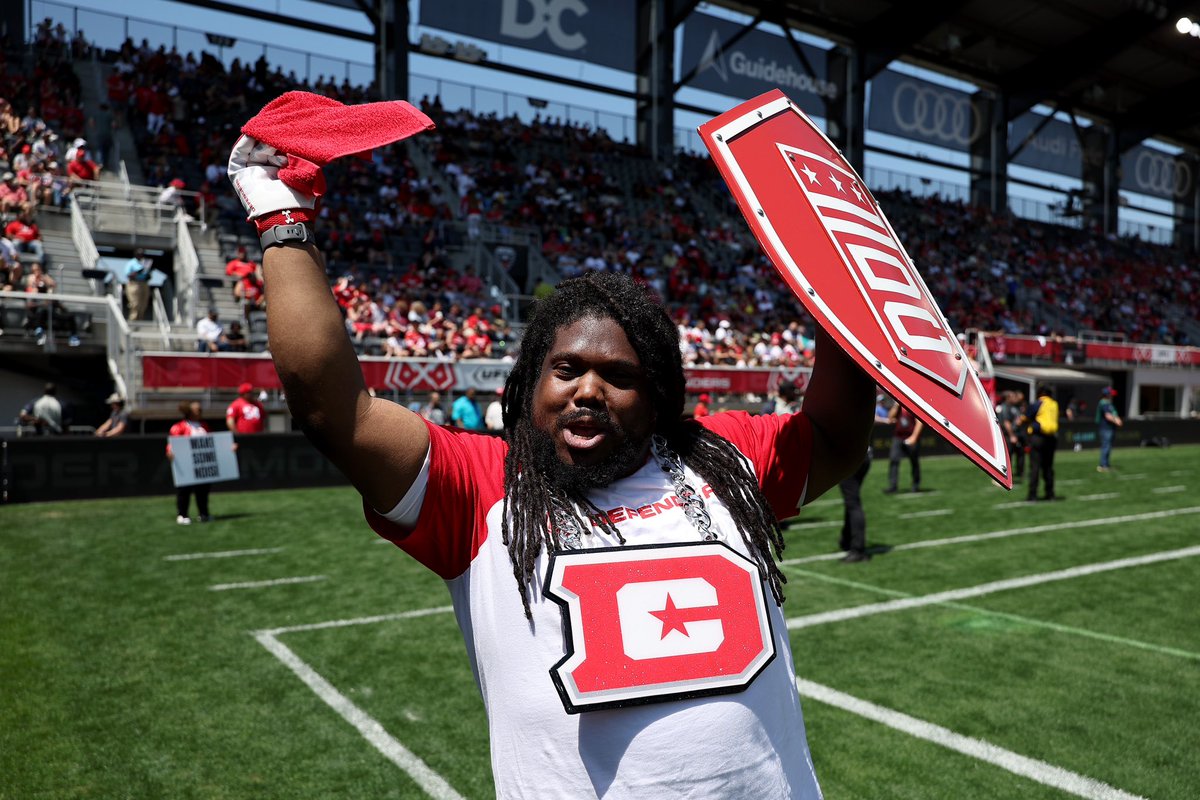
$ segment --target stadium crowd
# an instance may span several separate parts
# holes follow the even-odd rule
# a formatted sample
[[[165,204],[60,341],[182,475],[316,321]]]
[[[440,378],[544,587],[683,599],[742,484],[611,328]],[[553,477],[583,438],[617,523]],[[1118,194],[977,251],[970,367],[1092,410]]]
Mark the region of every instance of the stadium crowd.
[[[680,153],[671,166],[657,165],[637,148],[586,126],[539,117],[529,121],[443,108],[438,98],[421,103],[439,129],[406,145],[383,148],[370,160],[346,159],[327,168],[331,192],[323,199],[318,239],[350,333],[367,353],[458,358],[505,356],[512,340],[503,299],[447,249],[461,243],[450,220],[464,220],[467,240],[483,238],[486,231],[534,230],[544,260],[565,278],[590,268],[624,272],[655,288],[680,326],[686,364],[805,366],[812,362],[812,321],[779,279],[741,223],[721,180],[704,158]],[[1188,344],[1178,318],[1200,302],[1196,259],[1161,246],[1015,218],[959,203],[887,190],[876,195],[953,326],[1009,334],[1069,335],[1086,329],[1122,332],[1135,341]],[[375,100],[370,89],[322,78],[310,83],[260,60],[226,66],[211,53],[194,54],[127,40],[114,54],[107,89],[114,123],[132,126],[148,181],[167,187],[198,186],[209,220],[238,235],[246,232],[241,209],[225,178],[225,158],[239,126],[267,101],[292,88],[313,91],[349,104]],[[61,203],[71,185],[49,126],[58,124],[62,138],[81,138],[86,128],[69,59],[87,51],[87,42],[47,23],[38,26],[38,71],[12,83],[11,101],[31,108],[23,118],[10,105],[0,113],[7,154],[54,155],[30,159],[44,171],[27,173],[24,197],[0,186],[0,209],[16,213],[42,202]],[[550,287],[520,286],[536,296]],[[49,190],[30,192],[49,176]],[[422,159],[406,148],[422,147]]]

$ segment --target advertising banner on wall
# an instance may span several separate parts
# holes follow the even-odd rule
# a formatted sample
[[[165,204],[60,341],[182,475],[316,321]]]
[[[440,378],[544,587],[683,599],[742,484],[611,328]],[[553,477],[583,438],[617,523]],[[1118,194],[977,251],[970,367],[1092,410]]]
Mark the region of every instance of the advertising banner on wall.
[[[982,111],[974,106],[969,93],[891,70],[885,70],[871,80],[868,127],[872,130],[959,151],[969,151],[971,145],[987,134],[987,120]]]
[[[370,389],[420,392],[455,392],[473,388],[480,392],[491,392],[503,386],[512,366],[511,362],[488,360],[449,362],[432,359],[389,359],[381,357],[362,357],[360,361],[366,384]],[[269,390],[282,388],[271,361],[268,356],[178,355],[143,355],[143,383],[148,388],[199,388],[232,390],[244,380]],[[748,393],[771,394],[783,382],[793,383],[802,392],[812,370],[802,367],[746,368],[697,367],[685,369],[688,391],[736,394]]]
[[[497,0],[482,3],[477,0],[438,0],[420,3],[419,24],[470,37],[530,49],[628,71],[634,70],[634,45],[636,37],[636,0]]]
[[[1055,173],[1075,178],[1082,178],[1084,153],[1075,130],[1071,124],[1057,119],[1046,120],[1044,115],[1026,112],[1010,124],[1008,148],[1010,152],[1024,142],[1031,132],[1041,126],[1037,133],[1012,160],[1014,164]]]
[[[1121,189],[1175,201],[1186,201],[1193,197],[1196,185],[1196,162],[1178,157],[1160,150],[1143,145],[1137,145],[1126,152],[1121,159]]]
[[[802,42],[798,43],[816,74],[810,76],[785,37],[756,29],[741,37],[732,46],[722,47],[742,29],[742,24],[697,13],[689,16],[684,24],[681,70],[684,76],[699,67],[688,86],[734,97],[750,97],[780,87],[807,112],[823,118],[826,116],[825,101],[838,97],[839,87],[828,75],[827,53],[822,49]]]

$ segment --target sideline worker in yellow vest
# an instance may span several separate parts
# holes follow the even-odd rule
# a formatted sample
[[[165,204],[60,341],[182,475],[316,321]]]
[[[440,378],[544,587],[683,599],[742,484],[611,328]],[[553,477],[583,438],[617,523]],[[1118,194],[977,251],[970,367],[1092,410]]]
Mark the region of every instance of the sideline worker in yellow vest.
[[[1047,386],[1038,387],[1036,400],[1027,408],[1025,422],[1030,439],[1030,476],[1027,499],[1032,502],[1038,500],[1037,491],[1039,475],[1043,477],[1045,485],[1043,500],[1055,500],[1054,479],[1054,458],[1057,447],[1057,434],[1059,427],[1059,406],[1053,395],[1053,391]]]

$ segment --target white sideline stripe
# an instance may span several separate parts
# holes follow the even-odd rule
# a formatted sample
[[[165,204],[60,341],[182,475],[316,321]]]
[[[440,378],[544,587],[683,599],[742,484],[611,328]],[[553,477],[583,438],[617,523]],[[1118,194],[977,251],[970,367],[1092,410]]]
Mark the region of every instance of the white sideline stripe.
[[[1152,493],[1161,494],[1174,493],[1186,491],[1187,487],[1184,485],[1173,485],[1171,486],[1160,487],[1152,489]]]
[[[901,519],[910,519],[941,516],[953,514],[955,512],[951,509],[935,509],[925,511],[913,512],[897,515]]]
[[[879,723],[898,731],[999,767],[1012,773],[1088,800],[1145,800],[1139,796],[1128,793],[1099,781],[1042,761],[1024,756],[985,741],[962,735],[943,727],[852,696],[823,685],[797,677],[796,686],[801,695]]]
[[[1137,480],[1146,478],[1148,476],[1145,474],[1130,474],[1128,475],[1118,475],[1116,480]]]
[[[1000,509],[1023,508],[1028,506],[1027,501],[1014,501],[1010,502],[1002,503],[991,506],[994,509]]]
[[[429,795],[437,800],[465,800],[442,777],[394,738],[375,720],[354,704],[285,645],[267,631],[254,632],[255,639],[306,684],[315,694],[355,728],[378,751],[407,774]]]
[[[1196,556],[1200,555],[1200,545],[1192,547],[1099,563],[998,581],[921,596],[846,608],[788,619],[787,628],[791,630],[904,610],[986,595],[998,592],[1076,578],[1099,573]]]
[[[893,496],[894,499],[905,500],[909,500],[932,496],[937,492],[930,491],[928,492],[913,492],[901,493],[897,492]]]
[[[255,632],[255,635],[261,634],[275,636],[290,633],[319,630],[408,619],[452,612],[453,606],[440,606],[382,615],[377,615],[366,617],[336,620],[266,629]]]
[[[282,551],[282,546],[281,547],[267,548],[228,551],[207,552],[171,555],[162,557],[167,561],[181,561],[201,559],[227,558],[278,553]]]
[[[263,588],[282,585],[306,583],[325,580],[328,576],[320,575],[276,579],[263,581],[220,584],[209,586],[210,591],[219,591],[235,589],[244,589]]]
[[[1008,620],[1024,625],[1048,629],[1054,631],[1143,650],[1163,655],[1200,661],[1200,652],[1194,652],[1067,625],[998,611],[965,603],[949,602],[941,605],[947,608],[962,610],[985,616]],[[819,581],[899,598],[914,596],[904,592],[841,578],[811,570],[798,570],[799,575]]]
[[[1116,524],[1200,513],[1200,507],[1183,508],[1137,514],[1092,519],[1003,530],[985,533],[908,543],[892,547],[890,552],[948,545],[962,544],[1036,533]],[[839,552],[811,556],[780,561],[781,566],[790,566],[842,558],[844,554]]]
[[[1116,492],[1110,492],[1104,493],[1080,496],[1078,499],[1084,501],[1090,501],[1112,499],[1120,496],[1120,493]]]

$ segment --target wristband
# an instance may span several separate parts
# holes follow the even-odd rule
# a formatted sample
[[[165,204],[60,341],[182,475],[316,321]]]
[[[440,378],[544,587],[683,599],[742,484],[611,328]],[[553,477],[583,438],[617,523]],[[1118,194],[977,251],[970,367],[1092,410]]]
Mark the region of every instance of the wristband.
[[[264,253],[269,247],[293,244],[302,244],[313,241],[313,233],[311,227],[305,223],[275,225],[260,234],[260,244]]]

